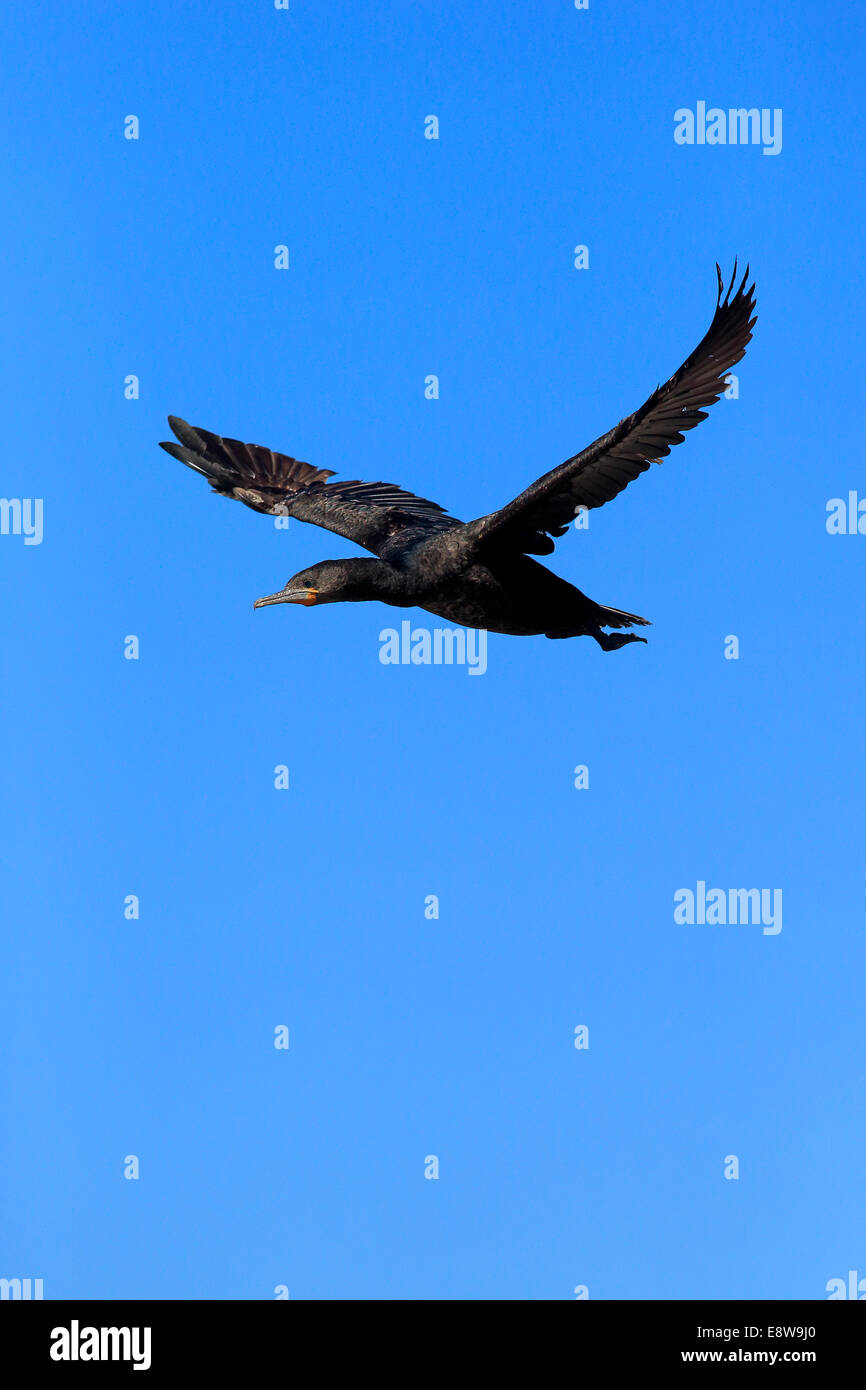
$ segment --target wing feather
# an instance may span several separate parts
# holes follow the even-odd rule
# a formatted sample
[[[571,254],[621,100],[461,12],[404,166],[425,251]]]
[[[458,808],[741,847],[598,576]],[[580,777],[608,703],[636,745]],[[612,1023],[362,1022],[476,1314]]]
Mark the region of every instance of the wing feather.
[[[639,409],[580,453],[546,474],[503,508],[468,525],[467,542],[476,549],[490,543],[539,554],[549,554],[555,546],[551,538],[564,535],[579,506],[595,508],[611,500],[654,462],[662,461],[674,446],[684,441],[685,433],[707,418],[707,409],[725,390],[727,373],[744,356],[755,321],[755,285],[748,286],[749,267],[735,292],[737,261],[726,293],[718,264],[718,301],[710,327],[698,346],[668,381],[657,389]]]
[[[260,446],[217,435],[174,416],[167,417],[178,442],[165,440],[160,446],[171,455],[207,478],[216,494],[236,499],[262,513],[292,516],[344,536],[378,555],[397,537],[408,538],[411,531],[421,537],[461,525],[437,504],[390,483],[353,480],[329,483],[333,470],[317,469],[307,463]]]

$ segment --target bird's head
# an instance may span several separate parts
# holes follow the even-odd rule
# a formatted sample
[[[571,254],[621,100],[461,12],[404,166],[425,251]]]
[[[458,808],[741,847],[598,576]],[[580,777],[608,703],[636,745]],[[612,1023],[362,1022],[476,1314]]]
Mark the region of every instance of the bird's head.
[[[291,603],[309,606],[345,601],[359,601],[381,597],[378,570],[386,568],[379,561],[362,559],[325,561],[307,567],[288,580],[283,590],[255,601],[254,608],[284,603]]]

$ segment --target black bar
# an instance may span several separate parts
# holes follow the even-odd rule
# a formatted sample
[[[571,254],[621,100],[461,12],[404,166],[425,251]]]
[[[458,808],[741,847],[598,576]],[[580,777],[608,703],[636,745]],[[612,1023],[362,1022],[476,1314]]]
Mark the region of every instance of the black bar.
[[[20,1368],[17,1377],[47,1371],[53,1376],[113,1374],[148,1375],[192,1371],[200,1382],[262,1367],[282,1367],[290,1381],[302,1385],[343,1365],[357,1373],[401,1367],[408,1378],[441,1365],[445,1374],[483,1364],[486,1374],[503,1367],[519,1379],[517,1356],[522,1350],[536,1358],[535,1383],[549,1378],[539,1367],[564,1354],[570,1374],[593,1365],[597,1372],[665,1372],[674,1367],[697,1368],[713,1363],[734,1371],[741,1366],[807,1366],[823,1377],[862,1365],[863,1311],[845,1301],[639,1301],[509,1302],[333,1301],[62,1301],[0,1302],[0,1333],[6,1369],[14,1357]],[[399,1335],[410,1334],[409,1351]],[[93,1350],[106,1359],[86,1359]]]

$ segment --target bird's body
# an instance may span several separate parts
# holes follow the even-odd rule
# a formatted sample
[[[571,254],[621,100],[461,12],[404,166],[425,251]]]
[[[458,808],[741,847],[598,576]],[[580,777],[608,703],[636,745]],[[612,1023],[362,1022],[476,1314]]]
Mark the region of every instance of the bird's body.
[[[390,575],[368,572],[369,586],[379,585],[374,596],[397,607],[417,606],[451,623],[516,636],[545,635],[557,637],[619,624],[616,618],[641,625],[647,621],[635,615],[619,613],[596,604],[574,586],[527,555],[495,556],[486,563],[461,563],[458,538],[447,533],[440,538],[418,542],[391,564],[397,579],[393,584]],[[376,561],[357,561],[357,565],[376,566]]]
[[[586,449],[536,481],[507,506],[467,524],[447,515],[439,505],[386,483],[328,483],[332,473],[269,450],[220,437],[170,416],[169,422],[180,443],[164,442],[164,449],[209,479],[215,491],[265,513],[294,516],[345,536],[372,552],[377,558],[325,561],[299,572],[282,590],[254,604],[296,603],[309,606],[325,602],[378,600],[393,606],[421,608],[454,624],[518,636],[543,634],[553,639],[589,634],[607,651],[644,639],[631,632],[603,632],[647,624],[646,618],[598,604],[530,556],[549,554],[579,508],[600,506],[683,439],[683,434],[706,417],[704,408],[722,395],[730,368],[743,357],[753,327],[754,286],[746,290],[749,269],[732,298],[736,267],[725,298],[720,272],[717,310],[705,338],[678,371],[636,411]]]
[[[440,578],[435,573],[430,577],[430,590],[422,591],[420,607],[452,623],[513,635],[539,635],[552,625],[560,627],[563,614],[585,599],[573,586],[527,556],[522,555],[483,564],[475,563],[461,568],[452,577]],[[424,573],[423,553],[414,561]]]

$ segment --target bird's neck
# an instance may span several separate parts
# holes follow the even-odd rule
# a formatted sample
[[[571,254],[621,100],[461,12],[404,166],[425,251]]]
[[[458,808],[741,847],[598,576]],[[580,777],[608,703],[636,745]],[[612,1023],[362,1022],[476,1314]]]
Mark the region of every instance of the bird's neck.
[[[364,601],[373,599],[397,605],[413,604],[410,593],[412,587],[410,574],[397,569],[387,562],[377,559],[360,559],[353,562],[353,571],[346,596],[349,600]]]

